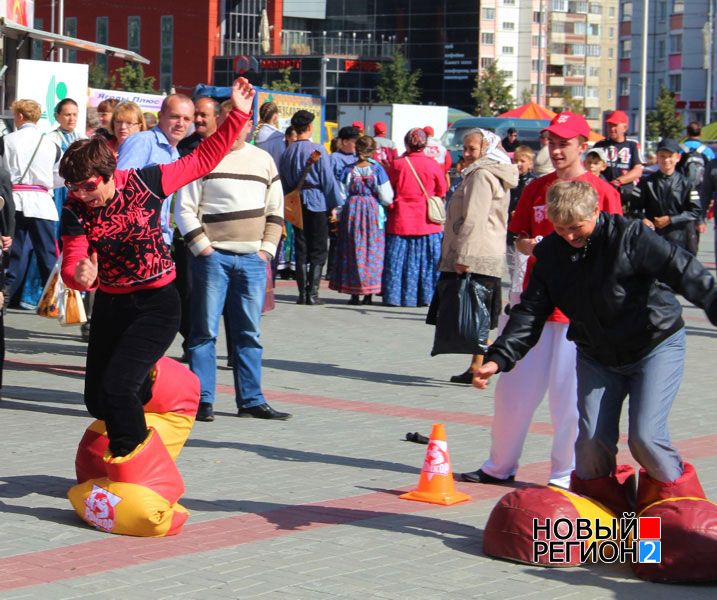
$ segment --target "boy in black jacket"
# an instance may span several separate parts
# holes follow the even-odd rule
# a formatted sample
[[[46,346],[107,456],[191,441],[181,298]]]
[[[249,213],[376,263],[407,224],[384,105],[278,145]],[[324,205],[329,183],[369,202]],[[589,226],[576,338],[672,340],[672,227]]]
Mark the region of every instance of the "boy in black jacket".
[[[702,221],[702,209],[698,190],[694,189],[689,180],[675,169],[681,158],[680,147],[677,141],[669,138],[663,138],[658,145],[657,152],[658,171],[639,181],[640,196],[635,198],[631,212],[635,216],[642,219],[645,224],[666,239],[696,255],[697,251],[696,225]]]

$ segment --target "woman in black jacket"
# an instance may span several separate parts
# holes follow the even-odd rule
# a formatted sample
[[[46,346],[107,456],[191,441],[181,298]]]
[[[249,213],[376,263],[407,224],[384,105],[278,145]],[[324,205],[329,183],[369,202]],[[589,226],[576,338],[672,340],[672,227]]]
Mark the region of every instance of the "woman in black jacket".
[[[624,487],[616,462],[620,412],[626,396],[630,396],[628,447],[646,472],[641,474],[638,500],[670,482],[671,495],[704,495],[692,467],[684,464],[668,438],[667,417],[681,381],[685,350],[685,333],[680,306],[672,290],[704,309],[713,324],[717,324],[717,286],[708,271],[690,254],[658,236],[642,222],[599,212],[595,190],[583,181],[555,183],[548,192],[547,213],[556,230],[534,248],[537,261],[520,304],[512,308],[509,321],[502,334],[489,349],[484,366],[476,373],[475,387],[485,387],[486,380],[498,371],[509,371],[538,340],[546,319],[557,306],[571,321],[567,337],[577,345],[579,432],[576,444],[576,467],[570,487],[613,506],[620,505],[616,498],[629,491]]]

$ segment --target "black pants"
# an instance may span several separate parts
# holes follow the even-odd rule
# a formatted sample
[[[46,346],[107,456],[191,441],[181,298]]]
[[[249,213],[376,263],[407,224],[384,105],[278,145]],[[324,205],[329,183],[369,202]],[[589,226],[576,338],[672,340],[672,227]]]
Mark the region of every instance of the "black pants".
[[[176,273],[175,284],[180,296],[181,304],[181,318],[179,332],[183,338],[182,347],[185,352],[187,351],[190,326],[191,271],[190,265],[191,253],[184,240],[176,230],[174,235],[172,253],[172,257],[175,263]]]
[[[44,219],[25,217],[22,212],[16,212],[16,231],[10,251],[10,259],[5,280],[5,286],[8,292],[8,301],[11,301],[20,288],[24,281],[30,261],[31,251],[35,252],[40,276],[44,286],[57,260],[56,242],[55,233],[56,222]]]
[[[127,294],[107,294],[98,289],[94,303],[87,356],[84,401],[91,415],[106,422],[110,452],[116,456],[123,456],[129,453],[146,438],[147,432],[143,409],[143,405],[150,399],[152,382],[149,377],[152,367],[164,354],[171,344],[178,331],[181,311],[178,291],[173,283],[156,289],[138,291]]]
[[[295,238],[295,257],[296,265],[309,263],[322,266],[325,264],[327,256],[328,226],[327,211],[314,212],[307,209],[305,205],[302,205],[303,223],[304,229],[294,228]]]

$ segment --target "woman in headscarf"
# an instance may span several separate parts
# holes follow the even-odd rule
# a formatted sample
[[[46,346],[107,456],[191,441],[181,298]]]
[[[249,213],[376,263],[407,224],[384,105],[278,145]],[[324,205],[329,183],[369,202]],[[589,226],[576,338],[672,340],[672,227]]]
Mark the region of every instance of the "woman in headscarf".
[[[502,307],[501,290],[501,279],[505,266],[505,248],[510,190],[518,184],[518,170],[501,147],[500,138],[494,133],[477,128],[469,131],[463,138],[463,158],[465,166],[461,173],[462,181],[454,193],[447,208],[445,230],[439,267],[441,280],[455,278],[464,274],[488,289],[490,293],[486,301],[486,307],[491,318],[490,329],[496,328]],[[463,374],[451,377],[451,382],[471,384],[473,373],[482,365],[483,355],[473,355],[469,368]],[[431,306],[431,312],[439,310],[440,297],[436,293]]]
[[[413,128],[405,136],[406,153],[392,163],[389,173],[389,179],[395,191],[394,203],[388,208],[388,218],[386,232],[386,247],[383,277],[383,304],[397,306],[424,306],[430,303],[438,276],[437,270],[440,253],[443,225],[428,220],[428,205],[426,195],[444,197],[446,193],[446,180],[443,170],[437,162],[423,153],[428,138],[422,128]]]

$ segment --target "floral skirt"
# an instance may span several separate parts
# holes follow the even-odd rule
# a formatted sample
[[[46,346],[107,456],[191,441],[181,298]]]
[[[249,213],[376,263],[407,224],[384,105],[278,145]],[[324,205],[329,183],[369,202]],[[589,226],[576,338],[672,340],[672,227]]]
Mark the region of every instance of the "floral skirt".
[[[422,306],[430,304],[439,275],[438,266],[441,254],[441,246],[443,234],[438,233],[416,236],[386,235],[386,248],[383,277],[383,304],[398,306]]]

